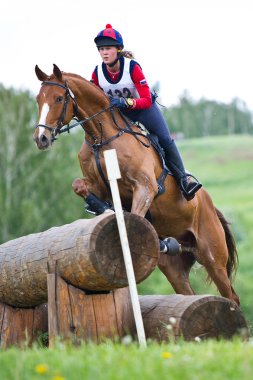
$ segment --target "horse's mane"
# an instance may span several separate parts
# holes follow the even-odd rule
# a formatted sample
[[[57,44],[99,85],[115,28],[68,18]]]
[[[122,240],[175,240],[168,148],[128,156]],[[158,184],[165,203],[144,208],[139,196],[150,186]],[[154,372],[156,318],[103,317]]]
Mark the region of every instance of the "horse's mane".
[[[92,82],[86,79],[80,75],[79,74],[71,73],[62,72],[63,78],[64,80],[64,77],[76,79],[78,79],[82,81],[85,81],[86,84],[90,86],[97,91],[102,95],[107,98],[107,96],[101,88],[96,85]],[[53,81],[51,80],[55,79],[55,75],[53,74],[52,73],[48,79],[49,81]]]

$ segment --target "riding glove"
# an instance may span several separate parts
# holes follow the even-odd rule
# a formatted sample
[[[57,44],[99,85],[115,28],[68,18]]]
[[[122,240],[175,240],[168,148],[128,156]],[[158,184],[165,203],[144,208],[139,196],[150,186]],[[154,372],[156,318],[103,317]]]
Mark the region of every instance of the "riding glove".
[[[110,105],[113,106],[114,106],[118,108],[128,108],[129,106],[125,98],[121,97],[111,97],[110,100]]]

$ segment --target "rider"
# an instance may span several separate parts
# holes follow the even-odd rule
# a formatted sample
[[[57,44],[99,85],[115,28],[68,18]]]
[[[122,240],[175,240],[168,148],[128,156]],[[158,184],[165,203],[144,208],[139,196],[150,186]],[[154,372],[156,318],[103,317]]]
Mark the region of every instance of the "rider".
[[[100,32],[94,40],[103,61],[102,64],[96,67],[92,75],[92,81],[111,97],[111,105],[118,108],[133,121],[142,123],[149,132],[155,134],[158,138],[158,140],[165,153],[165,161],[167,166],[171,171],[175,178],[177,183],[186,199],[191,200],[202,186],[194,177],[186,173],[181,157],[174,140],[170,137],[170,132],[161,112],[156,103],[154,97],[151,93],[145,77],[139,64],[131,58],[134,58],[131,52],[123,50],[124,46],[121,34],[108,23],[105,29]]]

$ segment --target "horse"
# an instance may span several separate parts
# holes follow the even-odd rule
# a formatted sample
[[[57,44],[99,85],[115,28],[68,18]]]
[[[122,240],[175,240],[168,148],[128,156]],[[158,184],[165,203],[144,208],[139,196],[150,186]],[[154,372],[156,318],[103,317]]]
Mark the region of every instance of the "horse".
[[[161,252],[159,257],[158,266],[178,294],[189,295],[195,294],[189,279],[190,270],[196,261],[206,269],[209,279],[214,282],[220,294],[238,305],[240,304],[239,298],[232,285],[233,278],[238,266],[238,256],[235,241],[228,222],[220,211],[215,207],[209,193],[202,187],[191,201],[187,201],[182,194],[172,175],[166,175],[164,181],[164,192],[158,196],[158,188],[157,181],[162,171],[161,160],[155,148],[147,144],[147,138],[140,131],[137,125],[129,125],[128,121],[117,108],[110,107],[109,97],[98,87],[78,74],[62,72],[54,63],[52,75],[47,75],[36,64],[35,71],[38,79],[42,82],[40,90],[37,96],[38,110],[38,123],[35,128],[33,138],[38,148],[42,150],[50,148],[57,135],[69,124],[74,117],[82,125],[84,132],[84,138],[78,156],[83,178],[77,180],[74,190],[79,195],[84,197],[90,192],[103,201],[109,198],[108,183],[103,152],[107,149],[116,149],[122,177],[119,181],[119,189],[123,207],[132,213],[145,217],[148,213],[159,238],[164,239],[169,236],[175,238],[181,245],[182,251],[179,255],[173,256]]]

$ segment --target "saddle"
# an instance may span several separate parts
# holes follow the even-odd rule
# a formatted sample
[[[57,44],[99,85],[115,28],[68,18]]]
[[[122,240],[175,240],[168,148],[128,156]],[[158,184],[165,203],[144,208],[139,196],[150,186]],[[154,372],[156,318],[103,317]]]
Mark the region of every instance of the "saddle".
[[[157,197],[165,192],[164,182],[167,175],[172,175],[171,171],[167,168],[165,161],[165,155],[164,151],[160,145],[158,141],[158,137],[154,134],[146,133],[142,126],[138,123],[136,126],[140,129],[142,134],[145,134],[145,136],[149,141],[150,146],[152,145],[157,152],[161,162],[162,167],[162,171],[157,181],[158,191],[155,197]],[[102,201],[95,196],[94,194],[90,193],[85,200],[86,204],[85,207],[85,211],[91,214],[95,215],[99,215],[105,211],[105,210],[109,209],[114,211],[113,204],[109,201]],[[107,182],[103,172],[101,166],[99,158],[98,149],[94,149],[95,158],[98,170],[105,185],[109,194],[110,194],[110,188]],[[151,222],[151,216],[149,210],[145,217],[145,218]],[[129,209],[125,211],[130,211]]]

